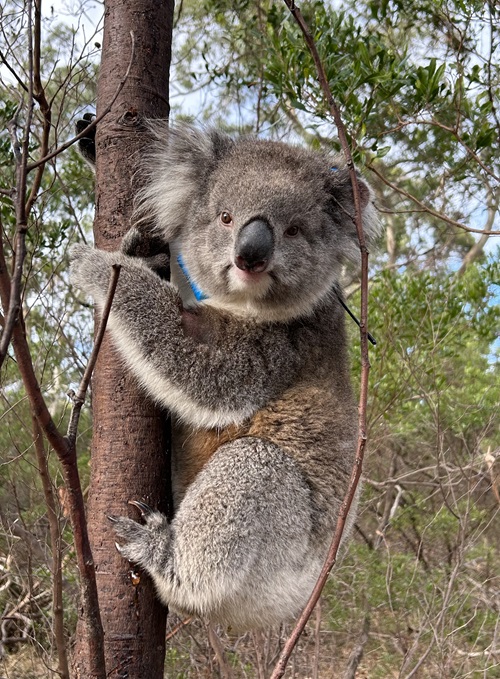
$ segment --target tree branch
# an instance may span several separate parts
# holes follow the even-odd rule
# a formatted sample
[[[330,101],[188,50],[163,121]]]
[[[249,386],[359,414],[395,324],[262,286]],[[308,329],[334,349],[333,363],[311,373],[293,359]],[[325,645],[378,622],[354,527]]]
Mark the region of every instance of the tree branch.
[[[334,536],[325,562],[315,587],[290,636],[285,645],[271,676],[271,679],[280,679],[284,674],[289,658],[316,604],[330,572],[336,561],[338,550],[348,514],[359,483],[367,437],[366,432],[366,416],[369,368],[367,319],[368,311],[368,253],[362,225],[360,191],[344,125],[337,104],[333,98],[325,71],[311,32],[300,11],[293,0],[284,0],[300,29],[316,66],[319,82],[337,128],[340,142],[344,154],[352,185],[354,201],[354,217],[361,255],[361,300],[360,323],[361,361],[361,375],[358,428],[358,442],[356,455],[347,492],[341,507]]]
[[[35,0],[34,40],[33,49],[33,96],[39,105],[43,118],[41,147],[41,153],[42,157],[47,154],[51,124],[51,108],[46,98],[45,91],[41,81],[41,0]],[[26,217],[28,217],[37,196],[41,183],[45,167],[45,163],[41,163],[38,168],[25,209],[26,213]]]
[[[100,323],[96,335],[93,348],[88,363],[76,394],[72,396],[73,404],[73,408],[68,426],[66,439],[70,448],[75,448],[78,425],[82,407],[84,403],[86,394],[90,381],[98,356],[104,335],[121,268],[119,264],[114,264],[111,276],[105,303],[102,313]]]
[[[14,326],[21,312],[21,296],[23,267],[26,251],[27,216],[25,203],[27,190],[27,166],[33,106],[33,73],[34,65],[32,27],[32,1],[28,0],[26,9],[28,20],[28,56],[29,72],[28,95],[28,107],[24,129],[22,142],[19,146],[17,135],[17,113],[13,120],[8,125],[11,135],[16,163],[16,194],[15,203],[16,225],[15,242],[13,250],[13,271],[10,283],[10,293],[8,297],[8,306],[4,306],[5,321],[0,343],[0,368],[6,357]]]
[[[47,512],[47,517],[49,524],[52,559],[52,593],[53,631],[58,659],[58,671],[61,679],[70,679],[64,628],[63,590],[61,532],[54,494],[48,468],[47,459],[42,432],[37,419],[33,416],[32,420],[33,428],[33,438],[39,473],[41,479]]]
[[[130,32],[131,40],[131,55],[127,69],[118,86],[111,100],[102,113],[89,123],[89,125],[78,134],[65,143],[60,146],[52,152],[46,155],[35,162],[28,165],[27,171],[29,172],[60,154],[79,140],[88,134],[88,132],[95,128],[100,121],[110,112],[113,105],[117,99],[125,84],[129,76],[133,63],[135,52],[135,40],[133,32]]]
[[[470,233],[476,233],[484,235],[493,235],[500,236],[500,231],[487,231],[480,229],[476,229],[469,227],[462,223],[448,217],[444,214],[440,213],[426,205],[417,198],[405,190],[399,187],[395,184],[391,182],[378,171],[372,164],[368,164],[367,166],[379,179],[396,192],[406,197],[420,207],[423,211],[447,223]]]
[[[452,135],[471,157],[484,171],[487,174],[493,178],[498,182],[500,182],[500,177],[494,173],[468,145],[459,134],[456,128],[446,125],[435,119],[415,119],[417,120],[402,121],[394,127],[383,132],[383,137],[399,131],[408,126],[413,125],[424,125],[437,127]]]
[[[500,190],[494,198],[493,193],[490,188],[488,191],[487,210],[487,217],[483,233],[481,236],[464,256],[462,263],[457,273],[461,275],[465,272],[469,265],[472,263],[482,255],[485,246],[489,239],[491,234],[490,231],[497,215],[500,202]]]

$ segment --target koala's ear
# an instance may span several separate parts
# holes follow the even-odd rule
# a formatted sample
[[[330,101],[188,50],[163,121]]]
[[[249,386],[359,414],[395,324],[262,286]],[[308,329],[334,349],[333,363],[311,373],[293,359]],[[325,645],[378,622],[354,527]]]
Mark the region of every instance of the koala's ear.
[[[344,163],[339,157],[335,157],[330,164],[327,186],[328,197],[328,205],[327,210],[338,228],[339,236],[339,246],[342,255],[358,264],[360,258],[359,244],[354,217],[354,200],[351,180],[349,172]],[[356,171],[359,189],[361,205],[363,229],[367,244],[373,242],[379,232],[379,224],[373,202],[373,192],[370,186],[362,177],[358,171]]]
[[[225,134],[212,129],[204,131],[185,124],[168,127],[167,121],[151,121],[148,125],[152,139],[151,150],[146,154],[142,164],[144,173],[143,178],[145,188],[138,193],[134,217],[135,224],[148,223],[153,230],[167,241],[171,241],[179,236],[186,221],[190,215],[193,201],[198,200],[206,189],[207,178],[217,165],[230,151],[234,144],[233,140]]]

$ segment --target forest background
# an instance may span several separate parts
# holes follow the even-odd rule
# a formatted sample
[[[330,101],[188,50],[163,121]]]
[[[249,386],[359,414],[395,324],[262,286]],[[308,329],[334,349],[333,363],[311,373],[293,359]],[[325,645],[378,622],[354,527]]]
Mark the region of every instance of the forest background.
[[[448,0],[347,0],[340,2],[303,4],[346,127],[355,161],[374,188],[384,235],[370,257],[369,329],[378,342],[370,351],[369,436],[362,501],[352,543],[327,584],[318,612],[304,635],[286,673],[289,677],[500,677],[500,597],[499,520],[500,498],[499,264],[496,232],[500,231],[500,100],[500,10],[495,2]],[[225,130],[339,150],[338,136],[320,92],[314,65],[284,4],[263,1],[185,0],[175,10],[171,82],[171,118],[221,126]],[[0,666],[4,676],[22,679],[56,676],[52,577],[54,562],[46,502],[34,440],[32,414],[14,355],[9,353],[0,372]],[[92,310],[69,283],[67,250],[72,243],[91,239],[94,177],[73,146],[47,162],[37,187],[33,177],[22,300],[26,334],[38,381],[54,421],[64,430],[72,408],[67,393],[76,389],[91,351]],[[50,139],[55,148],[72,136],[76,119],[94,110],[100,47],[99,4],[84,1],[43,8],[40,79],[51,110]],[[26,122],[27,38],[26,3],[6,0],[0,11],[0,215],[2,258],[10,262],[16,221],[13,207],[16,165],[13,126]],[[60,533],[64,637],[74,635],[78,602],[77,569],[61,471],[56,458],[47,447],[48,471]],[[205,628],[194,621],[182,625],[170,618],[166,677],[204,677],[217,670]],[[285,635],[285,629],[234,637],[222,634],[227,672],[237,677],[268,677]],[[92,409],[83,408],[78,437],[78,464],[84,487],[88,482]],[[46,121],[40,101],[33,111],[29,154],[34,161],[40,156]],[[346,271],[346,287],[351,307],[359,305],[358,273]],[[353,379],[359,376],[359,337],[352,326]]]

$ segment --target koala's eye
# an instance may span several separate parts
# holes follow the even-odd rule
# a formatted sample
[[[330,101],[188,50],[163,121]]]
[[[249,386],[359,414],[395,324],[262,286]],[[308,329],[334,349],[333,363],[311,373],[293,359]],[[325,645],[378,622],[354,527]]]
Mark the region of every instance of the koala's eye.
[[[223,225],[228,226],[232,225],[233,220],[231,215],[228,211],[223,211],[220,215],[220,220]]]
[[[284,231],[285,236],[292,238],[298,235],[299,231],[299,227],[295,225],[291,225]]]

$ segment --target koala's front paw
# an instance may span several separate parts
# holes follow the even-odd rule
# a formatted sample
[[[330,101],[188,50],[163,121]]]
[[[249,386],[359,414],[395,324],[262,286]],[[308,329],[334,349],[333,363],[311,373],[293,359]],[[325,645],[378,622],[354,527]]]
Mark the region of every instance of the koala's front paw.
[[[75,244],[70,249],[69,253],[71,265],[70,272],[71,281],[76,287],[93,296],[96,302],[98,303],[103,301],[108,287],[110,278],[112,265],[118,261],[118,257],[116,253],[109,253],[84,244]]]
[[[108,517],[111,522],[117,535],[124,541],[123,545],[116,545],[119,552],[125,559],[150,571],[158,571],[164,569],[169,558],[170,546],[170,528],[167,518],[159,512],[150,510],[145,504],[137,502],[129,502],[139,508],[146,524],[141,524],[127,517],[118,517],[112,516]]]

